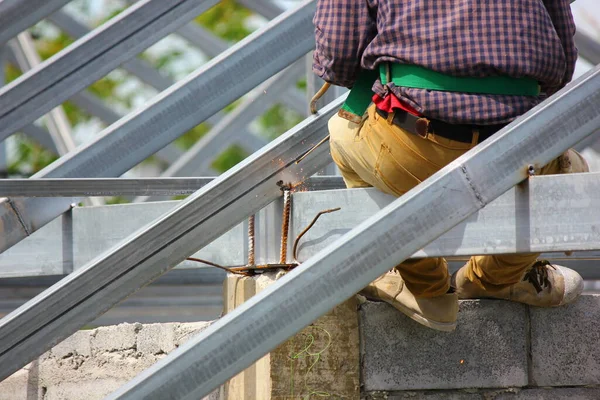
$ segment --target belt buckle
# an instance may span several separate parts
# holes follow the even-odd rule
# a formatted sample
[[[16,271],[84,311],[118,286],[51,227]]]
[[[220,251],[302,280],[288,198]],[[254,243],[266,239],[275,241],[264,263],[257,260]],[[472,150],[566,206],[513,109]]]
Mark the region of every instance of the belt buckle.
[[[426,118],[419,118],[415,123],[415,130],[417,135],[425,139],[428,135],[430,132],[429,130],[430,126],[430,122],[431,121]]]

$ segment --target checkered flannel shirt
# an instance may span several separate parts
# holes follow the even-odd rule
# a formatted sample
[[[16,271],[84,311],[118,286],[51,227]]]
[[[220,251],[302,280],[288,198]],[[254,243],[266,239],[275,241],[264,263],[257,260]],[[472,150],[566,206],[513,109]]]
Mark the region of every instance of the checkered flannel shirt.
[[[489,124],[506,123],[527,111],[570,81],[574,71],[577,53],[573,38],[575,27],[568,0],[318,0],[317,10],[314,20],[316,36],[316,50],[314,54],[313,71],[327,82],[351,88],[361,68],[374,70],[382,62],[414,64],[449,75],[477,77],[503,75],[534,78],[541,84],[542,94],[538,96],[478,95],[397,87],[390,83],[384,88],[378,80],[373,87],[374,92],[383,97],[388,94],[388,89],[399,98],[425,116],[453,123]]]

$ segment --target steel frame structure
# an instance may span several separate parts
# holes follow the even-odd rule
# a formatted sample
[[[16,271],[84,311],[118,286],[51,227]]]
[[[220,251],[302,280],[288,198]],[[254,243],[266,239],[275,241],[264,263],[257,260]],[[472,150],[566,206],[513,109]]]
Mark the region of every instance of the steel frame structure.
[[[528,179],[530,167],[543,165],[600,128],[600,65],[492,137],[453,162],[407,194],[395,200],[323,248],[313,248],[301,266],[223,318],[110,396],[116,399],[163,398],[200,398],[399,262],[411,256],[462,255],[481,249],[492,252],[527,251],[599,250],[587,213],[600,196],[596,174]],[[142,286],[161,275],[265,207],[276,213],[283,187],[294,187],[330,163],[325,145],[303,157],[311,147],[326,136],[326,123],[345,100],[343,95],[229,171],[208,183],[196,180],[193,185],[204,185],[188,198],[161,211],[159,216],[76,269],[72,258],[68,276],[0,321],[0,379],[3,379]],[[263,0],[242,0],[244,4],[274,21],[223,53],[184,80],[171,86],[141,110],[114,123],[96,140],[62,157],[33,178],[116,177],[167,145],[171,141],[305,55],[312,47],[312,17],[316,0],[307,0],[294,10],[281,14],[278,7]],[[21,128],[168,33],[182,27],[183,23],[216,2],[212,0],[143,0],[0,91],[0,139]],[[71,208],[71,197],[0,199],[0,225],[3,230],[0,251],[5,251]],[[530,232],[545,218],[528,200],[539,201],[535,194],[555,188],[574,207],[560,217],[572,225],[574,240],[561,243],[555,236],[543,243]],[[0,6],[0,21],[7,21],[0,36],[7,39],[64,5],[68,1],[6,0]],[[504,242],[491,245],[481,242],[481,227],[475,220],[454,228],[475,213],[512,213],[515,225],[506,225],[512,236]],[[76,188],[64,188],[65,195],[78,197],[85,182],[70,181]],[[496,206],[492,201],[522,181],[528,181],[502,197]],[[39,4],[39,9],[27,16],[21,7]],[[455,242],[479,238],[479,247]],[[585,51],[593,61],[594,44],[589,42]],[[72,215],[65,214],[66,224],[72,223]],[[345,221],[347,229],[359,221]]]

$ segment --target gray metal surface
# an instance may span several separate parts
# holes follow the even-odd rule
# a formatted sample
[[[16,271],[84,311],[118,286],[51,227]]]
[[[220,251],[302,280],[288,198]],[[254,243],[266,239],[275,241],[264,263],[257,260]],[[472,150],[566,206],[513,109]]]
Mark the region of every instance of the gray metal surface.
[[[71,135],[71,127],[62,106],[58,105],[57,107],[49,111],[45,119],[46,125],[57,150],[59,155],[63,155],[77,147]],[[22,72],[25,73],[35,68],[41,63],[41,59],[28,32],[23,32],[9,43],[17,59],[18,65]]]
[[[110,396],[111,399],[184,399],[201,398],[264,355],[317,318],[361,289],[370,282],[484,206],[510,188],[527,178],[528,165],[544,165],[600,126],[600,66],[501,131],[493,137],[465,154],[363,223],[272,285],[214,323],[204,332],[193,338]]]
[[[600,64],[600,43],[590,36],[583,32],[578,30],[575,34],[575,39],[577,47],[578,47],[579,55],[584,58],[591,63],[596,65]]]
[[[226,116],[207,134],[199,140],[178,160],[169,167],[162,175],[163,177],[176,176],[201,176],[209,173],[211,164],[215,157],[236,141],[236,137],[250,135],[246,130],[248,126],[262,111],[281,97],[285,88],[295,81],[301,70],[301,65],[296,63],[253,90],[232,112]]]
[[[121,195],[125,196],[146,195],[186,195],[191,194],[215,179],[214,177],[185,178],[181,177],[168,177],[164,178],[63,178],[31,179],[0,179],[0,194],[11,197],[77,197],[100,196],[112,196]],[[322,190],[341,189],[345,187],[341,177],[331,176],[310,177],[298,188],[303,191],[310,190]]]
[[[219,110],[249,91],[305,54],[314,46],[312,18],[315,8],[314,0],[305,3],[293,12],[287,13],[251,35],[157,97],[140,110],[116,123],[104,131],[91,143],[60,159],[34,176],[34,178],[87,177],[119,176]],[[0,252],[5,250],[69,209],[72,199],[35,199],[0,200],[0,220],[3,231],[0,237]]]
[[[120,65],[123,69],[132,74],[147,84],[161,91],[165,90],[174,83],[172,79],[163,75],[141,59],[133,58]],[[65,32],[74,39],[79,39],[89,33],[90,31],[86,26],[63,12],[59,11],[49,16],[47,19]]]
[[[48,150],[54,153],[54,154],[58,154],[56,147],[50,136],[49,132],[42,128],[34,124],[30,124],[20,129],[20,132],[24,134]]]
[[[531,178],[528,183],[516,186],[414,254],[413,257],[456,256],[466,256],[474,254],[499,254],[523,252],[546,252],[600,250],[600,234],[596,226],[600,216],[600,172],[568,175],[542,176]],[[339,211],[321,216],[319,220],[302,238],[298,248],[298,259],[303,263],[396,199],[375,189],[346,189],[342,190],[294,193],[293,198],[291,237],[295,238],[312,220],[319,211],[339,207]]]
[[[50,14],[67,4],[70,0],[4,0],[0,2],[0,43],[5,43],[29,27],[43,19]]]
[[[112,70],[215,4],[217,0],[194,1],[190,0],[143,0],[130,7],[95,30],[56,55],[36,69],[22,76],[0,90],[0,138],[4,138],[28,123],[33,121],[87,86],[104,76]]]
[[[300,182],[330,162],[327,146],[321,146],[297,165],[296,160],[327,135],[327,121],[337,110],[345,99],[341,99],[316,116],[311,117],[182,202],[174,209],[132,235],[7,316],[0,320],[0,380],[5,378],[88,322],[186,258],[195,251],[207,245],[245,219],[281,196],[282,191],[277,182]],[[307,13],[303,19],[309,23],[314,9],[314,1],[303,6]],[[284,19],[288,26],[291,19]]]
[[[150,222],[176,207],[180,202],[164,202],[76,208],[72,210],[70,218],[65,216],[56,219],[31,236],[0,255],[0,278],[36,277],[62,275],[78,269],[123,240]],[[228,231],[192,256],[227,266],[242,265],[246,264],[246,229],[243,223]],[[179,268],[192,269],[205,268],[204,264],[191,261],[185,261],[179,264]]]
[[[599,174],[580,174],[567,176],[537,177],[531,180],[529,188],[519,187],[510,190],[481,210],[412,256],[449,256],[466,258],[469,254],[495,254],[522,251],[554,252],[542,256],[582,271],[586,279],[597,279],[600,275],[600,267],[594,275],[590,268],[598,264],[600,252],[586,251],[600,248],[600,238],[594,226],[600,217],[597,205],[600,201]],[[74,208],[70,216],[55,220],[28,238],[0,255],[0,278],[10,278],[61,275],[80,268],[98,255],[106,251],[152,220],[174,208],[180,202],[161,202],[94,207]],[[340,211],[325,215],[303,236],[298,247],[299,261],[305,261],[365,220],[391,203],[395,199],[374,189],[353,189],[294,193],[288,254],[292,254],[292,243],[318,212],[327,208],[341,207]],[[66,195],[81,195],[85,186],[91,190],[118,188],[166,186],[185,187],[187,191],[192,191],[210,182],[210,178],[175,178],[132,180],[113,179],[59,180],[20,180],[25,184],[49,184],[42,189],[52,191],[62,184]],[[193,255],[225,266],[245,265],[247,257],[246,226],[241,223]],[[279,241],[281,222],[281,205],[279,201],[256,214],[256,257],[259,263],[274,263],[279,261]],[[312,177],[305,183],[308,188],[340,187],[341,180],[334,177]],[[203,264],[185,261],[178,268],[192,269],[203,268]],[[576,250],[575,255],[568,257],[557,251]],[[11,179],[0,182],[0,193],[4,188]],[[111,195],[110,191],[101,194]]]

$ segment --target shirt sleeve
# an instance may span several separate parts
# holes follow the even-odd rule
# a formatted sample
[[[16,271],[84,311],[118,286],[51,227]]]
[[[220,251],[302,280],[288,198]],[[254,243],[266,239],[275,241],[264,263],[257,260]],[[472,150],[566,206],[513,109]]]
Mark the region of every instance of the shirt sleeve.
[[[365,49],[375,36],[377,31],[374,14],[377,0],[318,0],[316,13],[314,17],[316,47],[313,58],[313,72],[327,82],[340,86],[352,87],[357,78],[360,69],[362,56]]]
[[[561,41],[566,58],[566,70],[564,76],[560,85],[556,87],[549,87],[543,88],[549,96],[564,87],[572,79],[578,54],[574,39],[576,28],[571,9],[570,0],[543,0],[549,15],[551,18],[555,29]]]

